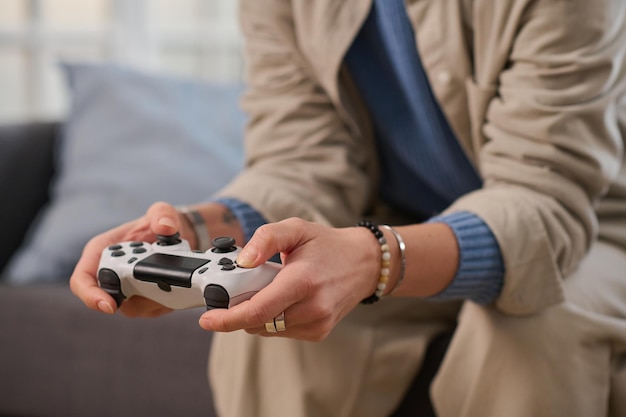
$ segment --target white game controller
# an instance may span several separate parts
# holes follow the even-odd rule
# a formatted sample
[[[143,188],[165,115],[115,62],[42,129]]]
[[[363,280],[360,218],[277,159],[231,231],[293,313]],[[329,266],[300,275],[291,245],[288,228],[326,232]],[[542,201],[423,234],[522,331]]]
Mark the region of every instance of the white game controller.
[[[271,282],[282,266],[278,263],[268,262],[255,268],[244,268],[237,266],[235,261],[241,248],[237,247],[233,238],[227,237],[220,237],[213,239],[213,248],[203,252],[191,251],[188,242],[179,238],[178,233],[171,236],[157,236],[158,240],[154,243],[136,241],[119,243],[104,249],[101,258],[98,270],[98,280],[100,287],[113,297],[119,307],[124,299],[137,295],[145,297],[173,309],[183,309],[206,306],[207,310],[215,308],[229,308],[251,298],[256,293]]]

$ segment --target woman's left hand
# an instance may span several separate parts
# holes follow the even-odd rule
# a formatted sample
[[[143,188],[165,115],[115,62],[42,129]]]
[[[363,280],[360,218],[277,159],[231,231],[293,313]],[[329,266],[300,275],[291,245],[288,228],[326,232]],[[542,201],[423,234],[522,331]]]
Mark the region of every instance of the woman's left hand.
[[[336,324],[363,300],[375,291],[381,267],[380,245],[370,231],[364,227],[332,228],[298,219],[289,219],[284,221],[265,225],[259,228],[240,254],[236,262],[243,267],[255,267],[266,261],[279,251],[284,266],[272,283],[248,300],[229,309],[216,309],[205,312],[200,319],[200,326],[206,330],[228,332],[243,329],[249,333],[267,336],[279,336],[312,341],[324,340]],[[268,333],[265,325],[284,312],[286,331]]]

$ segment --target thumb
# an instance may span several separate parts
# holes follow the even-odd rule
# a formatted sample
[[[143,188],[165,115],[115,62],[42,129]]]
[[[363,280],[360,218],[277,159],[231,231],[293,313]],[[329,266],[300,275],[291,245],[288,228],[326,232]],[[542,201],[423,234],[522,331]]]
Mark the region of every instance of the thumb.
[[[176,209],[172,205],[161,202],[153,204],[148,210],[147,215],[150,221],[150,227],[153,233],[166,236],[174,234],[180,230],[180,218]]]
[[[266,224],[258,228],[250,240],[243,248],[236,261],[239,266],[246,268],[250,268],[255,267],[265,262],[278,252],[283,253],[289,253],[306,241],[306,237],[311,224],[303,220],[294,218],[275,223]]]

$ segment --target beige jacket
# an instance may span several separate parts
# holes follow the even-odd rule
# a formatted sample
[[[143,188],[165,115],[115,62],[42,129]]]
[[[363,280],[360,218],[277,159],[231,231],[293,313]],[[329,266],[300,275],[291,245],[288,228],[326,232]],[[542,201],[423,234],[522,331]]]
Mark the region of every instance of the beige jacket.
[[[623,157],[626,132],[626,3],[622,0],[407,0],[407,5],[421,56],[435,94],[466,153],[484,179],[484,187],[456,201],[447,211],[467,210],[480,216],[491,228],[500,245],[506,268],[504,288],[496,304],[503,312],[526,315],[563,300],[562,282],[577,266],[598,236],[626,247],[626,170]],[[250,117],[246,135],[247,169],[220,193],[249,202],[271,222],[293,216],[340,226],[351,225],[376,203],[378,169],[372,131],[365,109],[341,62],[368,13],[372,0],[241,0],[241,17],[246,43],[249,88],[242,102]]]

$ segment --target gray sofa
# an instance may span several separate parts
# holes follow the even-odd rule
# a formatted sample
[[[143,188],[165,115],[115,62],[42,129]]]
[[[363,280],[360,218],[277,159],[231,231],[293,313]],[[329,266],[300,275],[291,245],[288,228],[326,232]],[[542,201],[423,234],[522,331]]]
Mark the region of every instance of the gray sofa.
[[[200,310],[179,311],[158,319],[129,319],[120,315],[108,316],[91,311],[72,295],[67,285],[36,285],[13,287],[0,283],[0,416],[204,416],[215,416],[206,376],[207,357],[212,336],[197,326]],[[54,123],[35,123],[0,127],[0,214],[5,238],[0,240],[0,271],[23,240],[30,224],[48,198],[48,184],[53,175],[58,126]]]
[[[88,310],[71,293],[66,284],[11,287],[0,280],[0,416],[42,417],[47,416],[118,416],[200,416],[209,417],[215,415],[206,376],[207,357],[212,335],[201,330],[196,323],[202,310],[177,311],[159,319],[129,319],[120,315],[108,316]],[[0,127],[0,216],[3,226],[3,237],[0,241],[0,272],[25,237],[29,226],[48,197],[48,187],[55,170],[55,152],[59,125],[55,123],[33,123]],[[434,416],[426,391],[447,346],[450,335],[446,333],[431,344],[425,365],[393,417],[413,415]]]

